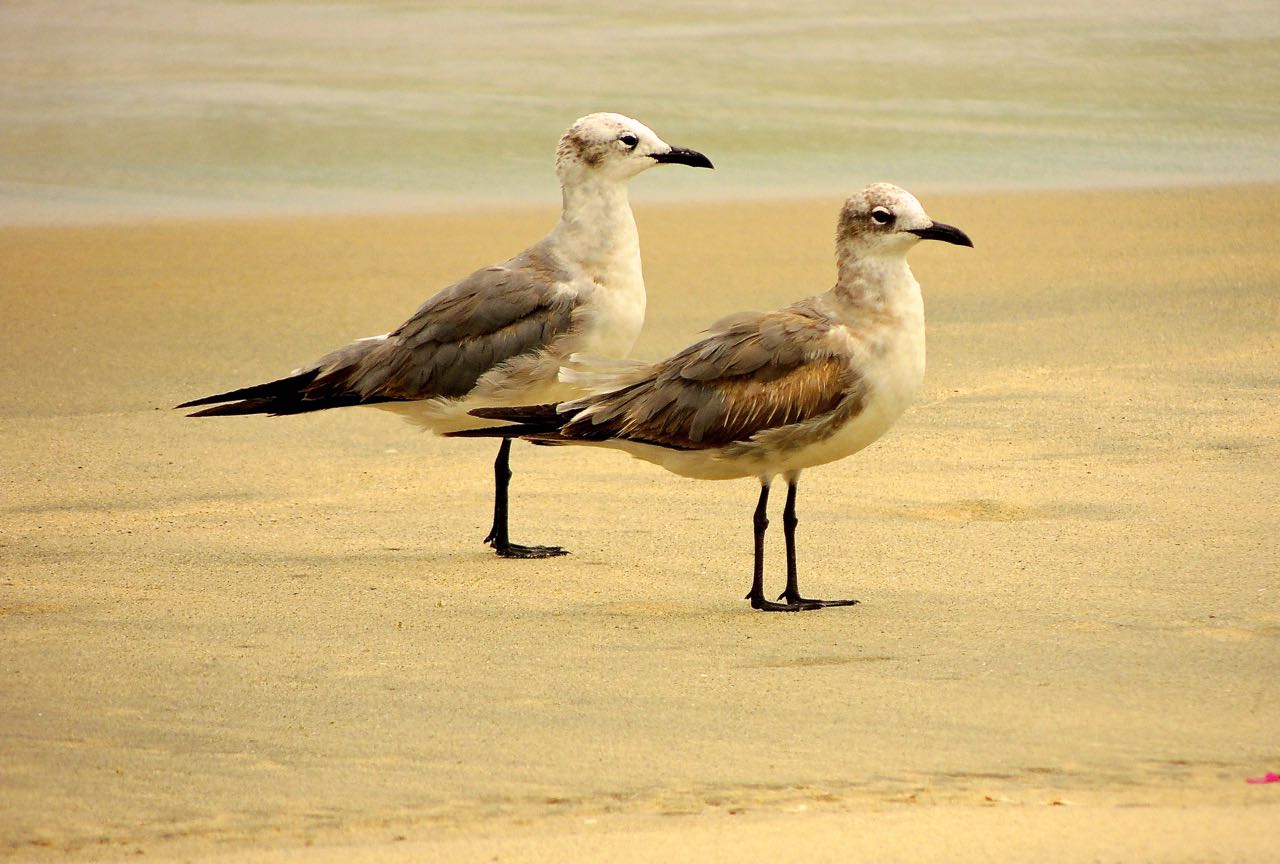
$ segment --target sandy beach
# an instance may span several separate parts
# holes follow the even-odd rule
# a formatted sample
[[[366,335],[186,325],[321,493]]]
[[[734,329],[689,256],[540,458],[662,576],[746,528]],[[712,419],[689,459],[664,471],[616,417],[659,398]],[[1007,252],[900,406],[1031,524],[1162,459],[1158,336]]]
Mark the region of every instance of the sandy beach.
[[[883,440],[856,457],[805,473],[800,504],[802,586],[817,596],[858,596],[862,605],[791,616],[754,614],[742,599],[750,581],[752,482],[691,482],[615,453],[518,446],[513,455],[513,538],[569,547],[566,559],[502,562],[486,551],[493,444],[428,437],[384,411],[355,409],[294,418],[186,419],[172,404],[278,375],[349,339],[387,331],[448,282],[541,236],[555,220],[551,208],[436,215],[168,222],[0,230],[5,383],[0,402],[0,856],[19,861],[653,861],[1274,861],[1280,785],[1245,782],[1280,768],[1280,620],[1277,479],[1280,451],[1280,260],[1275,244],[1280,186],[940,195],[916,190],[932,216],[966,229],[976,249],[925,245],[910,259],[927,297],[930,367],[921,399]],[[834,278],[832,236],[841,194],[815,200],[637,205],[651,309],[637,356],[659,358],[729,311],[770,308],[827,288]],[[782,589],[781,536],[772,537],[767,588]]]

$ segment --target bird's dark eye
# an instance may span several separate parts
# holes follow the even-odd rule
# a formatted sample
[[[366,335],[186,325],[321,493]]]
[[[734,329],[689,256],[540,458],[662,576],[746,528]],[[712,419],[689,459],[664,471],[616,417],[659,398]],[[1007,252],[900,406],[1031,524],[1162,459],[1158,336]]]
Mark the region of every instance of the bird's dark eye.
[[[894,216],[887,208],[881,207],[875,207],[871,212],[871,217],[874,222],[881,225],[886,225],[893,221]]]
[[[621,135],[618,140],[630,149],[634,149],[637,145],[639,140],[637,136],[630,134]]]

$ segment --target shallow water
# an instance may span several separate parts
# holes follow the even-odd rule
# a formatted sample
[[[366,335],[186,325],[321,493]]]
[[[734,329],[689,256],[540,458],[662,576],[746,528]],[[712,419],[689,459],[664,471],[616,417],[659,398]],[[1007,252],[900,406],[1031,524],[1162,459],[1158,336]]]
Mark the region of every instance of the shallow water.
[[[886,4],[835,2],[596,2],[589,9],[571,2],[405,4],[117,0],[85,5],[9,2],[0,7],[0,222],[277,211],[414,209],[556,200],[549,160],[559,133],[574,117],[598,109],[637,115],[669,141],[705,150],[720,167],[716,175],[668,168],[637,182],[636,197],[704,197],[842,194],[870,180],[889,179],[916,188],[1101,186],[1280,179],[1280,2],[1078,2],[1069,10],[1023,0]]]

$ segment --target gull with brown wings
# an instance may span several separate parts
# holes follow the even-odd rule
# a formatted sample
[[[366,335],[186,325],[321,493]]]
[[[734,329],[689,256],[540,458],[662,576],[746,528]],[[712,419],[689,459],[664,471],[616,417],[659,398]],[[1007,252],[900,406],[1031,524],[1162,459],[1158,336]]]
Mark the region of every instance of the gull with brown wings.
[[[922,292],[905,258],[918,242],[928,239],[972,247],[972,242],[959,228],[933,221],[913,195],[891,184],[878,183],[849,198],[840,212],[836,236],[838,277],[832,289],[772,312],[736,314],[713,325],[706,337],[662,362],[611,371],[576,371],[571,363],[560,375],[567,380],[592,381],[599,393],[559,404],[475,409],[474,416],[513,424],[451,433],[462,436],[519,436],[540,444],[583,444],[618,449],[683,476],[701,479],[759,478],[761,490],[754,514],[754,567],[749,599],[753,608],[766,611],[796,611],[855,604],[857,600],[820,600],[803,597],[798,589],[795,536],[797,483],[802,470],[850,456],[878,439],[909,406],[917,392],[925,370],[925,318]],[[783,518],[787,568],[786,587],[777,603],[764,597],[763,556],[770,486],[779,474],[789,486]]]

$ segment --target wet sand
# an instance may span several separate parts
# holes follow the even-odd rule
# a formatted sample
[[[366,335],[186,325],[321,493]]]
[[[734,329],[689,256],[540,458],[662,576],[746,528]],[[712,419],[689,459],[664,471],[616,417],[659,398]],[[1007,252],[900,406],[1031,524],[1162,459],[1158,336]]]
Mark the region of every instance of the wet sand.
[[[1274,853],[1280,786],[1244,782],[1280,767],[1280,602],[1277,598],[1280,262],[1274,246],[1280,187],[920,197],[934,217],[964,227],[977,249],[925,245],[911,258],[928,303],[930,368],[921,400],[886,438],[856,457],[805,473],[800,496],[802,587],[817,596],[859,596],[859,607],[773,617],[746,608],[754,484],[689,482],[613,453],[516,448],[513,537],[566,545],[574,555],[553,561],[499,562],[479,542],[489,523],[492,443],[438,440],[372,408],[293,418],[185,419],[171,404],[279,374],[350,338],[384,332],[450,280],[540,237],[554,218],[550,209],[444,216],[171,223],[0,231],[6,385],[0,393],[0,855],[26,861],[108,859],[262,861],[821,860],[1261,861]],[[830,285],[836,196],[816,201],[638,206],[651,308],[638,356],[659,357],[729,310],[773,307]],[[771,536],[769,587],[781,590],[781,536]]]

